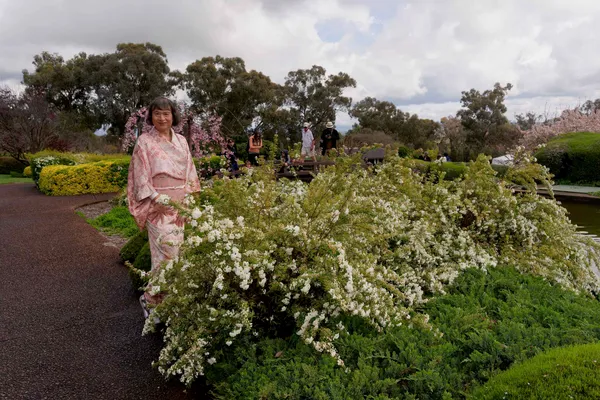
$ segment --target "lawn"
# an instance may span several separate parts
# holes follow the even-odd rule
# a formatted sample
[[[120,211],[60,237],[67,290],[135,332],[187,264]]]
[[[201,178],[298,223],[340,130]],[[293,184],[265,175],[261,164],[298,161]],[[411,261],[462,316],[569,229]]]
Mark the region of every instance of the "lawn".
[[[5,174],[0,174],[0,184],[22,183],[33,183],[33,180],[30,178],[21,177],[21,178],[12,177],[11,175]]]
[[[118,206],[111,209],[109,212],[94,219],[88,219],[88,221],[92,226],[109,234],[116,234],[128,238],[135,236],[139,231],[137,226],[127,207],[122,206]]]

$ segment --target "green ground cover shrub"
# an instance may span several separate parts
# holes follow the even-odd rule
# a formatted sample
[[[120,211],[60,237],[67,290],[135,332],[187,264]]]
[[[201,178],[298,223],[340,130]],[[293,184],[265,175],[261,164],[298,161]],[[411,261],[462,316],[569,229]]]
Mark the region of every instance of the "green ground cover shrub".
[[[402,146],[402,145],[398,147],[398,155],[400,158],[404,158],[408,157],[412,154],[412,150],[405,146]]]
[[[115,234],[129,238],[136,236],[138,234],[139,230],[127,207],[120,206],[118,207],[114,207],[107,213],[88,221],[90,224],[100,230],[109,234]]]
[[[124,245],[120,251],[120,256],[123,261],[133,263],[140,252],[144,244],[148,242],[148,235],[147,230],[142,230],[144,231],[139,231],[129,239],[127,243]]]
[[[340,336],[340,355],[346,362],[347,371],[337,366],[334,359],[319,353],[296,337],[250,340],[235,350],[225,348],[222,357],[227,361],[216,364],[207,371],[206,380],[214,385],[214,398],[325,399],[391,398],[404,399],[458,399],[467,397],[478,387],[500,372],[552,348],[573,344],[594,343],[600,339],[600,304],[594,297],[566,290],[539,277],[520,273],[515,267],[492,268],[487,274],[477,269],[466,270],[448,290],[446,294],[426,304],[423,309],[431,318],[432,330],[400,326],[378,333],[357,317],[346,318],[347,333]],[[500,382],[510,385],[511,379],[500,378]],[[596,346],[594,359],[600,360]],[[493,386],[504,388],[500,383]]]
[[[146,273],[150,271],[152,266],[151,261],[151,253],[148,241],[146,241],[141,248],[134,261],[132,266],[129,270],[129,275],[132,282],[133,288],[136,290],[141,290],[146,284],[148,280]]]
[[[572,399],[579,400],[596,399],[600,398],[600,343],[587,344],[554,349],[523,362],[496,376],[473,394],[472,399],[490,400],[511,399],[550,399],[563,400]]]
[[[595,186],[600,185],[600,134],[588,132],[577,132],[557,136],[549,141],[546,146],[539,150],[535,155],[539,163],[548,167],[554,176],[555,181],[562,183],[567,183],[591,185]]]

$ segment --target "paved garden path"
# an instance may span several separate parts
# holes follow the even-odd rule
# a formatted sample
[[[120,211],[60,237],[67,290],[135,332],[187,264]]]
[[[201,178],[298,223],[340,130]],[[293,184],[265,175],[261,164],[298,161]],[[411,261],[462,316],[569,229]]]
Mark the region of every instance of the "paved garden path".
[[[0,399],[183,399],[195,397],[176,382],[166,383],[150,363],[157,358],[162,341],[158,335],[142,336],[143,318],[137,299],[131,287],[126,268],[120,263],[117,248],[103,245],[103,237],[74,212],[75,207],[95,201],[109,199],[109,195],[61,197],[50,197],[40,194],[32,184],[0,185]]]

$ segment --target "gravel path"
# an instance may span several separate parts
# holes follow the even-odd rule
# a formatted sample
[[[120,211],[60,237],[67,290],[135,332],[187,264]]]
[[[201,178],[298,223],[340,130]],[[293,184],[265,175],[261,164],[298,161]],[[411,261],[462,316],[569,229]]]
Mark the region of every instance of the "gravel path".
[[[49,197],[41,194],[30,184],[0,185],[0,399],[178,399],[201,398],[199,393],[186,392],[178,382],[166,382],[150,364],[157,358],[162,341],[159,336],[141,336],[143,317],[135,294],[131,287],[126,268],[120,263],[117,247],[102,245],[102,235],[74,213],[74,209],[84,204],[109,199],[111,195],[58,197]]]

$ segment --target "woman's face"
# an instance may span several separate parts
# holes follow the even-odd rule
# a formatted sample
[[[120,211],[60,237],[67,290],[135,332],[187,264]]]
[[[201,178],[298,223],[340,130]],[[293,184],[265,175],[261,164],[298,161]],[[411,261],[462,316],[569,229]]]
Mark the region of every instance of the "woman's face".
[[[159,131],[163,131],[168,130],[172,127],[173,117],[172,113],[170,109],[160,109],[158,108],[153,110],[152,115],[152,120],[153,124]]]

